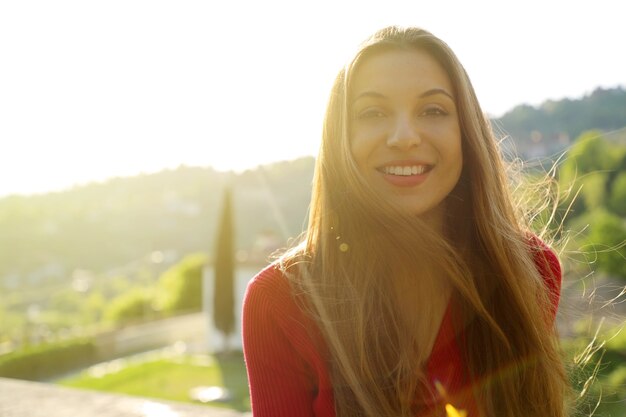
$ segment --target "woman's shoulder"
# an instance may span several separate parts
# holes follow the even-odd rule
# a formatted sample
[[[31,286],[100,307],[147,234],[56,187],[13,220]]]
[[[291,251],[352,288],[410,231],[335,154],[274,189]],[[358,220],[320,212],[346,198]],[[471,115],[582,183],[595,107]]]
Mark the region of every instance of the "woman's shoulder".
[[[278,263],[274,262],[266,266],[262,269],[252,278],[248,284],[248,289],[253,288],[255,289],[260,288],[279,289],[288,284],[287,280],[283,271]]]
[[[291,286],[285,272],[279,263],[275,262],[267,266],[260,271],[249,281],[244,298],[244,306],[253,304],[263,308],[263,310],[279,310],[285,312],[295,313],[297,310],[295,300],[292,294]]]
[[[560,262],[555,250],[544,241],[535,235],[531,235],[528,240],[528,243],[535,263],[539,272],[546,281],[555,280],[560,284],[562,271]]]
[[[532,254],[535,265],[544,282],[549,294],[552,307],[555,314],[559,303],[562,283],[562,273],[561,264],[555,250],[539,237],[535,235],[531,235],[528,239],[528,243]]]
[[[299,295],[295,295],[288,274],[292,273],[289,269],[285,270],[279,263],[273,263],[263,269],[250,280],[243,301],[243,320],[244,340],[249,340],[260,337],[274,337],[274,344],[279,339],[293,346],[302,356],[307,358],[318,357],[321,348],[319,331],[312,317],[305,311],[304,302]]]

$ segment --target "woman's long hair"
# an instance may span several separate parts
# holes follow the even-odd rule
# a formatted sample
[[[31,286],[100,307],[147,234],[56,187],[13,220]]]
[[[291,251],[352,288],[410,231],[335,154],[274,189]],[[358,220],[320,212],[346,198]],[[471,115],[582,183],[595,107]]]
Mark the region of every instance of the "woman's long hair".
[[[332,90],[325,118],[321,148],[316,163],[308,229],[301,244],[284,254],[280,261],[295,293],[302,295],[303,307],[317,323],[326,343],[337,416],[411,416],[420,408],[418,392],[426,386],[423,366],[431,353],[414,332],[406,331],[391,280],[403,280],[410,283],[446,280],[451,283],[454,300],[459,312],[455,331],[463,335],[462,352],[473,382],[472,391],[484,416],[560,417],[564,415],[565,378],[555,333],[546,329],[551,308],[545,285],[533,259],[532,241],[511,196],[503,163],[489,124],[481,110],[467,74],[450,48],[435,36],[421,29],[389,27],[374,34],[338,76]],[[362,178],[351,154],[349,141],[350,107],[348,100],[351,81],[361,62],[378,53],[389,49],[418,50],[428,53],[445,69],[453,85],[462,137],[463,169],[459,183],[447,198],[444,235],[435,232],[419,219],[402,212],[382,199]],[[426,304],[415,309],[430,314]]]

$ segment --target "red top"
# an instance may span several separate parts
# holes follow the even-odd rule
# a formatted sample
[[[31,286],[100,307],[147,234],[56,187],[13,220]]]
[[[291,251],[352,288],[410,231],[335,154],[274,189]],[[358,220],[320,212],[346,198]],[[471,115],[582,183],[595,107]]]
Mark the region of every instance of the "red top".
[[[270,265],[253,278],[248,286],[243,305],[243,344],[251,396],[252,409],[255,417],[335,417],[333,394],[328,367],[317,326],[297,305],[292,295],[288,281],[274,265]],[[467,394],[466,371],[452,325],[451,306],[449,302],[426,368],[427,377],[432,384],[432,391],[451,395],[445,399],[458,409],[467,411],[469,416],[476,416],[476,407],[473,397]],[[561,271],[559,261],[553,251],[545,247],[535,253],[535,262],[550,291],[553,303],[552,319],[554,318],[558,304],[561,284]],[[432,405],[442,406],[442,398],[432,398]]]

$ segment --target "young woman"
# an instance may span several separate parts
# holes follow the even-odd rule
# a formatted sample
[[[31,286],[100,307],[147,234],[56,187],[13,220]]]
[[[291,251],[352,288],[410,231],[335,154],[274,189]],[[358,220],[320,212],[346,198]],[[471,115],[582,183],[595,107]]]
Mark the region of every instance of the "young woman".
[[[327,109],[320,152],[316,164],[309,223],[303,241],[255,277],[249,285],[244,303],[243,338],[254,417],[305,416],[439,416],[564,417],[564,395],[567,385],[554,328],[561,278],[559,262],[553,251],[528,229],[512,199],[498,148],[463,66],[445,43],[422,29],[389,27],[374,34],[336,78]]]

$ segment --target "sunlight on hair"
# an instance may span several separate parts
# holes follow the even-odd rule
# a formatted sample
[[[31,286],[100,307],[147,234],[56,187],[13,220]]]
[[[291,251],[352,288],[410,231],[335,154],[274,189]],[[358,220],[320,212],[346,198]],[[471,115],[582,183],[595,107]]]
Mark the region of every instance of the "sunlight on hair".
[[[587,345],[584,350],[577,355],[574,359],[574,362],[578,365],[584,365],[588,364],[596,353],[602,350],[606,343],[606,341],[599,341],[599,335],[605,319],[606,318],[602,317],[597,327],[595,334],[592,339]],[[584,393],[584,390],[581,394],[581,397]]]
[[[595,359],[595,364],[590,374],[586,378],[582,387],[581,391],[578,395],[579,399],[583,398],[589,391],[591,387],[597,380],[601,365],[603,365],[603,361],[605,350],[606,340],[600,341],[599,335],[605,320],[604,316],[597,327],[594,337],[583,350],[574,359],[574,364],[582,369],[582,368],[591,363],[593,358],[599,353],[599,358]],[[597,409],[601,401],[601,394],[595,407]]]

